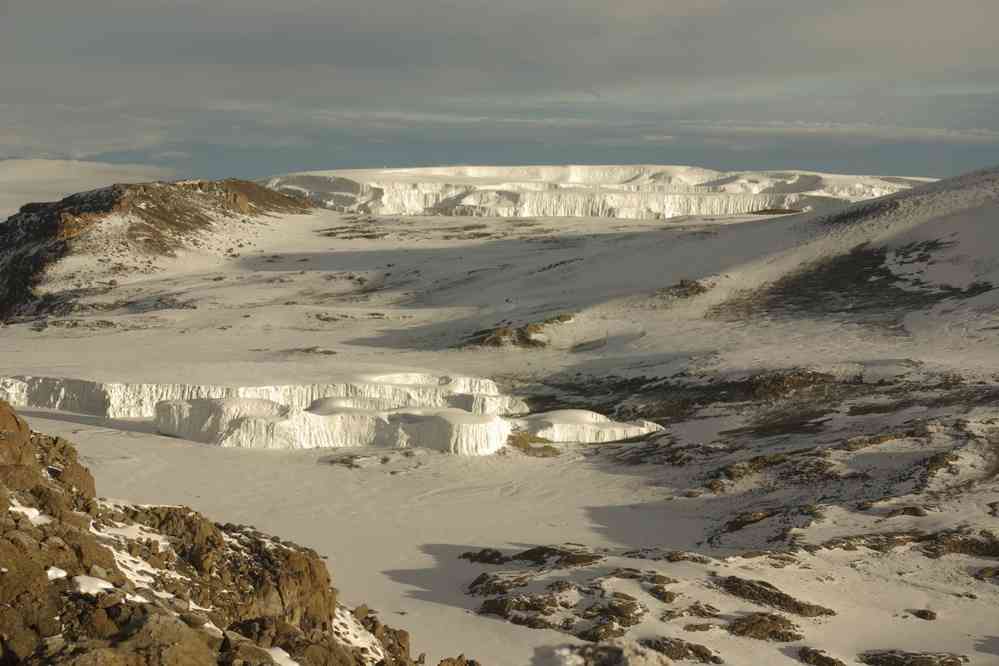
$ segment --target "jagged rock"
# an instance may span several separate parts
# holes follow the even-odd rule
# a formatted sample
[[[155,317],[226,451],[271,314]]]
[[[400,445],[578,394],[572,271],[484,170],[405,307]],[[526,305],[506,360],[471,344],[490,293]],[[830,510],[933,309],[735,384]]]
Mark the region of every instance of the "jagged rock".
[[[949,653],[918,653],[895,650],[869,651],[858,655],[858,660],[862,663],[871,666],[960,666],[970,661],[966,656]]]
[[[662,613],[661,618],[663,621],[667,621],[678,618],[685,617],[716,618],[720,616],[720,610],[711,605],[700,602],[695,603],[683,609],[679,610],[668,609]]]
[[[752,613],[735,619],[727,627],[728,631],[734,635],[769,641],[788,642],[799,640],[804,637],[798,632],[798,627],[789,620],[780,615],[768,613]]]
[[[104,253],[97,236],[105,233],[116,242],[128,244],[137,255],[169,256],[195,239],[198,233],[210,227],[216,216],[229,217],[275,213],[301,213],[310,208],[309,203],[266,189],[252,182],[229,179],[221,181],[188,181],[173,183],[120,184],[67,197],[58,202],[26,204],[0,227],[0,316],[9,316],[20,311],[58,311],[60,297],[50,293],[41,298],[34,291],[49,268],[72,253]],[[103,224],[111,218],[124,221],[124,226]]]
[[[604,556],[576,547],[566,547],[538,546],[506,557],[499,551],[487,548],[477,552],[466,552],[458,557],[474,562],[494,564],[504,564],[517,561],[561,568],[590,565],[600,561]]]
[[[801,647],[797,654],[799,661],[810,666],[846,666],[845,662],[826,655],[824,651],[808,647]]]
[[[546,328],[571,322],[574,317],[570,314],[561,314],[542,321],[529,323],[521,326],[502,325],[492,329],[486,329],[474,332],[464,344],[466,346],[474,345],[492,347],[514,346],[528,348],[539,348],[548,346],[550,342],[549,337],[545,332]]]
[[[664,637],[640,640],[641,645],[660,653],[671,659],[682,661],[694,661],[706,664],[723,664],[724,660],[709,648],[703,645],[688,642],[681,639]]]
[[[835,611],[818,605],[800,601],[781,591],[773,585],[761,580],[749,580],[734,576],[729,576],[719,581],[719,587],[733,595],[758,604],[772,607],[806,617],[813,617],[829,615],[836,615]]]
[[[463,654],[453,658],[446,658],[439,662],[438,666],[482,666],[478,661],[471,659],[467,659]]]
[[[372,612],[359,612],[360,620],[339,604],[326,567],[318,553],[238,525],[218,525],[186,507],[138,506],[96,500],[93,480],[68,441],[31,432],[6,402],[0,404],[0,543],[0,664],[99,666],[225,665],[269,666],[275,663],[272,650],[283,651],[303,666],[413,666],[408,633],[383,625]]]
[[[630,641],[613,641],[602,644],[578,646],[565,646],[555,650],[555,656],[561,666],[669,666],[669,660],[657,652]]]

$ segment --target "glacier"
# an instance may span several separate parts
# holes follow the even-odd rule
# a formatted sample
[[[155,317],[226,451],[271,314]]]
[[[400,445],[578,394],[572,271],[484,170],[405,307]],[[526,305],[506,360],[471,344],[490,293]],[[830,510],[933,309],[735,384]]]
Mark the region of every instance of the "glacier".
[[[351,381],[314,384],[297,384],[262,386],[234,386],[207,384],[100,382],[58,377],[16,376],[0,377],[0,397],[15,406],[52,409],[109,418],[152,418],[156,412],[156,405],[163,401],[249,398],[267,400],[296,409],[305,409],[321,398],[338,398],[348,400],[375,401],[381,409],[453,407],[475,413],[492,414],[527,413],[527,405],[515,397],[502,395],[494,382],[479,378],[440,376],[411,373],[396,375],[362,375]]]
[[[322,406],[318,411],[296,410],[265,400],[230,399],[221,400],[166,401],[158,404],[154,421],[157,431],[162,434],[225,447],[265,449],[302,449],[376,446],[394,448],[417,446],[459,455],[475,456],[492,454],[505,447],[511,430],[510,422],[497,415],[475,414],[456,408],[381,411],[347,406],[337,407]]]
[[[26,376],[0,377],[0,398],[16,406],[51,409],[114,419],[150,419],[160,434],[222,447],[282,450],[356,447],[425,448],[462,456],[491,455],[505,448],[512,432],[521,431],[559,443],[603,443],[643,436],[663,429],[648,421],[620,423],[598,413],[581,410],[562,410],[531,415],[522,399],[502,394],[494,381],[482,378],[414,373],[359,375],[356,380],[341,383],[261,386],[233,386],[198,384],[110,383],[67,378]]]
[[[650,421],[616,422],[601,414],[586,410],[574,410],[566,409],[535,414],[513,420],[515,429],[555,443],[605,443],[640,437],[664,430],[661,426]]]
[[[386,215],[428,215],[510,217],[597,217],[638,219],[668,219],[687,216],[725,216],[782,211],[809,210],[891,194],[908,188],[915,184],[901,179],[802,172],[721,172],[694,167],[658,165],[611,166],[574,166],[554,167],[452,167],[352,170],[296,173],[270,178],[263,184],[278,191],[305,196],[315,204],[337,211]]]

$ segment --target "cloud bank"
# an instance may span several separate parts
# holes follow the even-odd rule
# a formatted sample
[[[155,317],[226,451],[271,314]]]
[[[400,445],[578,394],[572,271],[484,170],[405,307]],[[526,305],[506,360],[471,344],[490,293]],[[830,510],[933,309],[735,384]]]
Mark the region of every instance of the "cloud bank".
[[[655,161],[725,160],[746,154],[773,164],[821,168],[842,163],[833,144],[846,140],[875,158],[873,167],[903,165],[938,174],[999,160],[999,42],[994,35],[999,3],[877,0],[698,0],[651,1],[541,0],[339,0],[334,4],[303,0],[90,0],[76,4],[46,0],[10,0],[0,7],[0,157],[61,157],[142,161],[169,165],[196,175],[219,175],[246,168],[248,156],[307,167],[416,163],[420,158],[453,161],[639,161],[661,154]]]

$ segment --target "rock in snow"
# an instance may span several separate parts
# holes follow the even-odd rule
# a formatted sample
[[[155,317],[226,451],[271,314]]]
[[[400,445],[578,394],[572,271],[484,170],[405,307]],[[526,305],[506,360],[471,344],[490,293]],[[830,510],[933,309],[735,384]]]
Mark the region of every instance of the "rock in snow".
[[[32,511],[0,512],[0,545],[4,550],[0,578],[6,599],[0,625],[0,663],[33,666],[64,664],[218,666],[223,664],[296,665],[314,664],[415,666],[426,661],[411,657],[409,633],[386,626],[367,606],[352,611],[340,602],[325,563],[317,552],[240,525],[215,523],[186,507],[139,505],[97,499],[91,474],[80,464],[72,443],[33,431],[8,405],[0,401],[0,508],[7,501]],[[24,519],[41,510],[21,503],[38,503],[52,513],[53,521],[40,525]],[[49,472],[56,464],[63,470],[59,476]]]

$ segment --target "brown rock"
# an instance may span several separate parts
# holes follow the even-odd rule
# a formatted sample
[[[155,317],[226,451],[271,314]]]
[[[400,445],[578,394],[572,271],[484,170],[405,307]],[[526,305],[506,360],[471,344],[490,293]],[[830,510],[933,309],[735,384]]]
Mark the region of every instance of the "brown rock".
[[[803,663],[813,666],[846,666],[845,662],[826,655],[824,651],[807,647],[802,647],[798,652],[798,659]]]
[[[688,642],[681,639],[664,637],[659,637],[650,639],[644,639],[638,642],[644,646],[677,661],[694,661],[705,664],[723,664],[724,660],[709,648],[703,645]]]
[[[800,601],[783,592],[766,581],[745,579],[735,576],[728,576],[720,581],[719,587],[733,595],[758,604],[772,607],[806,617],[813,617],[829,615],[835,615],[835,611],[818,605]]]
[[[799,640],[804,637],[798,632],[798,627],[786,618],[777,614],[765,613],[751,613],[735,620],[728,625],[727,630],[734,635],[769,641],[788,642]]]
[[[888,650],[886,651],[869,651],[857,656],[860,662],[869,666],[961,666],[969,661],[967,657],[950,653],[915,653],[896,650]]]

